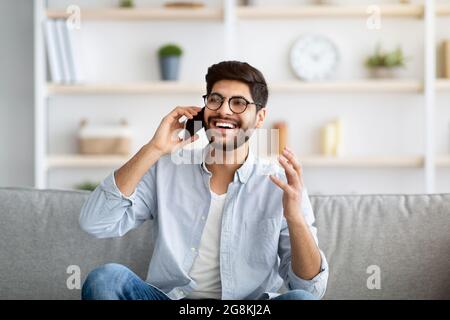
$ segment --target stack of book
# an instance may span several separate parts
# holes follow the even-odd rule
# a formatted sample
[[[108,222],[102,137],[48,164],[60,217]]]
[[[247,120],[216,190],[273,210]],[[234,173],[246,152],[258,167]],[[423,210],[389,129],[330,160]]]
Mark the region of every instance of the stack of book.
[[[83,77],[81,71],[81,62],[80,55],[75,52],[75,30],[70,29],[65,20],[59,19],[49,19],[44,22],[45,26],[45,32],[47,55],[51,80],[53,83],[66,84],[73,84],[83,82]]]

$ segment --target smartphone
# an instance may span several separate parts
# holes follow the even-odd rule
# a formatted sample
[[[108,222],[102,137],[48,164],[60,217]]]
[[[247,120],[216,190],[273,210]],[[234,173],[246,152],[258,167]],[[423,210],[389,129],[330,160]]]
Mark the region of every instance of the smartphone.
[[[205,127],[204,116],[204,111],[205,107],[204,107],[192,118],[194,119],[188,119],[185,124],[186,133],[185,135],[185,139],[187,139],[193,136],[201,129]]]

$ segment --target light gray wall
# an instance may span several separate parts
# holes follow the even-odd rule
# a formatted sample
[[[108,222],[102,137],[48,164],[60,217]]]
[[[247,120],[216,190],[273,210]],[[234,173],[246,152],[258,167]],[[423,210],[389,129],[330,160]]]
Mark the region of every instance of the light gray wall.
[[[33,98],[34,94],[33,89],[33,0],[0,0],[0,186],[33,186],[33,157],[34,150],[33,135],[33,107],[34,103]]]

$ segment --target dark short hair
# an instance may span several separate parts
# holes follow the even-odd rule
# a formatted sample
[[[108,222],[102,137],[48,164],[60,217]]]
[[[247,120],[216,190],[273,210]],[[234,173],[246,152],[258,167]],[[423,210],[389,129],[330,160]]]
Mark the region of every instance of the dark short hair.
[[[267,84],[262,73],[258,70],[246,62],[234,61],[223,61],[209,67],[205,77],[206,83],[207,94],[210,94],[215,83],[222,80],[235,80],[243,82],[248,85],[254,102],[257,103],[257,111],[266,106],[268,98],[268,91]]]

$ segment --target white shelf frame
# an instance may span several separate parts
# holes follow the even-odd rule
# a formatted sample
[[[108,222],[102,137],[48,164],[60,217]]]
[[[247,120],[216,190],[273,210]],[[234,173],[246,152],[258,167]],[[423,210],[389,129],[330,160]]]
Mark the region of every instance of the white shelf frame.
[[[424,29],[425,27],[424,38],[424,55],[425,63],[424,78],[425,102],[424,109],[425,147],[424,153],[425,157],[424,169],[425,171],[425,190],[429,193],[434,193],[436,184],[435,179],[436,164],[435,147],[435,139],[436,139],[434,127],[435,123],[435,106],[436,84],[436,37],[435,30],[436,20],[435,22],[436,15],[435,0],[427,0],[425,3]]]
[[[43,23],[45,20],[45,12],[46,8],[44,0],[35,0],[34,7],[34,89],[35,93],[34,102],[34,177],[34,187],[42,189],[47,187],[46,157],[47,153],[47,107],[48,103],[46,95],[46,55],[43,31]]]
[[[424,19],[425,33],[425,58],[424,62],[425,74],[423,81],[417,80],[408,80],[400,81],[386,80],[379,82],[369,80],[328,83],[303,83],[295,81],[276,82],[271,85],[271,91],[287,93],[308,92],[387,92],[424,94],[425,144],[424,154],[419,156],[353,157],[333,158],[314,155],[303,156],[304,165],[312,167],[375,167],[418,168],[424,170],[425,175],[424,184],[426,193],[434,192],[436,167],[450,167],[450,155],[436,156],[434,150],[434,132],[433,128],[436,90],[450,90],[450,80],[435,80],[435,17],[450,15],[450,5],[435,5],[435,0],[425,0],[425,6],[409,5],[381,5],[384,16],[395,18],[417,18]],[[118,166],[129,158],[123,157],[85,157],[78,155],[47,155],[48,136],[47,127],[47,118],[48,100],[52,95],[93,94],[146,94],[174,92],[185,93],[198,93],[205,86],[198,84],[166,83],[96,84],[87,85],[63,86],[46,83],[45,50],[42,28],[42,22],[49,18],[63,18],[68,15],[62,10],[46,10],[46,0],[35,0],[34,26],[35,48],[35,188],[47,188],[47,171],[56,168],[106,166]],[[82,19],[111,20],[220,20],[225,26],[225,40],[228,48],[232,48],[237,38],[237,20],[321,17],[326,18],[355,18],[367,16],[366,6],[318,7],[281,7],[275,8],[261,7],[249,9],[237,5],[235,0],[224,0],[224,8],[181,9],[177,12],[164,8],[83,10]],[[225,53],[226,58],[234,58],[238,53],[231,50]]]

